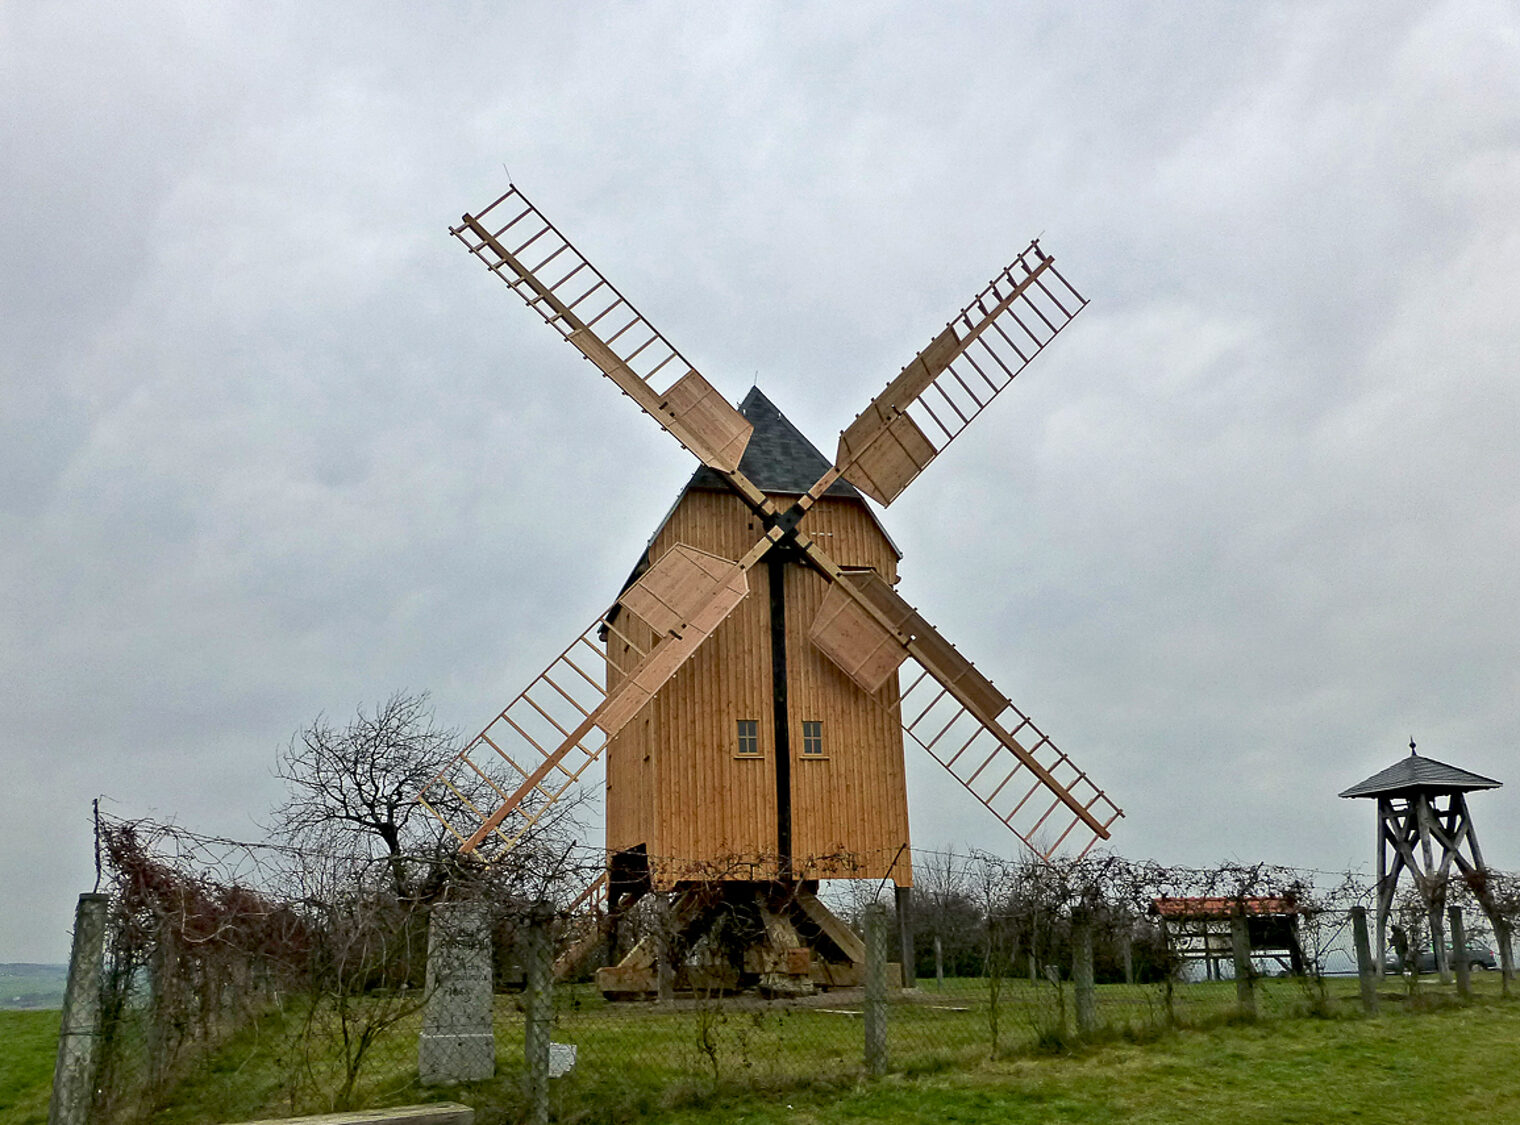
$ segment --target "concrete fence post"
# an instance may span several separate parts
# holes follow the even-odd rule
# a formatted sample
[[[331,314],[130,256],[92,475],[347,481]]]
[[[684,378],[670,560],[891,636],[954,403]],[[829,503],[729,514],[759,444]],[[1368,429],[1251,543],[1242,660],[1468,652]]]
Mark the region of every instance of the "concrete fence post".
[[[552,950],[549,931],[549,911],[541,906],[534,911],[528,930],[525,957],[525,1098],[528,1110],[527,1119],[530,1125],[547,1125],[549,1114],[550,1045],[553,1025],[552,970]]]
[[[866,965],[864,1007],[864,1046],[866,1069],[871,1076],[879,1077],[887,1071],[886,978],[888,920],[885,905],[873,902],[865,910],[866,946]]]
[[[78,898],[51,1097],[48,1116],[49,1125],[86,1125],[93,1104],[97,1046],[101,1030],[101,990],[109,897],[99,893],[86,893]]]
[[[1355,906],[1350,909],[1362,1004],[1367,1015],[1378,1014],[1377,972],[1372,956],[1366,912],[1363,906]]]
[[[1470,968],[1462,909],[1454,905],[1448,908],[1448,915],[1452,949],[1452,967],[1455,973],[1457,992],[1464,1000],[1471,999]]]
[[[492,1077],[495,1072],[495,1045],[492,1018],[492,952],[489,920],[483,904],[465,901],[446,901],[435,904],[429,911],[425,1009],[418,1050],[419,1080],[424,1086],[476,1081]]]
[[[1090,915],[1084,910],[1074,912],[1072,920],[1073,968],[1072,975],[1075,997],[1076,1028],[1080,1035],[1089,1035],[1097,1028],[1096,1002],[1093,957],[1093,929]]]
[[[1231,940],[1239,1015],[1245,1019],[1253,1019],[1257,1016],[1254,988],[1254,975],[1250,958],[1251,948],[1247,918],[1243,912],[1238,912],[1231,917]]]
[[[944,987],[943,945],[940,937],[935,935],[934,942],[935,965],[936,987],[942,991]]]

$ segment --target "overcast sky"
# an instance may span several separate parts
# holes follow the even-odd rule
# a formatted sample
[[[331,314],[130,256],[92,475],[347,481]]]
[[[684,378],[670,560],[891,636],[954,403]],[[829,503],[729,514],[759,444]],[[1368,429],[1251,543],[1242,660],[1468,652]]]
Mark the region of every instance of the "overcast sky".
[[[1520,868],[1520,452],[1520,227],[1520,16],[1513,4],[750,4],[107,5],[19,2],[0,6],[0,661],[5,812],[0,818],[0,961],[62,961],[75,896],[93,885],[89,806],[255,839],[281,788],[270,772],[278,747],[322,710],[340,719],[398,688],[433,691],[441,721],[475,731],[605,606],[694,463],[448,237],[447,226],[516,182],[705,374],[734,400],[757,383],[822,448],[987,279],[1037,234],[1091,307],[883,517],[904,552],[902,591],[1125,807],[1116,849],[1177,864],[1256,859],[1328,869],[1372,865],[1373,809],[1335,793],[1396,760],[1413,734],[1424,753],[1509,782],[1471,803],[1491,863]],[[1011,851],[1017,843],[926,759],[909,759],[915,842]]]

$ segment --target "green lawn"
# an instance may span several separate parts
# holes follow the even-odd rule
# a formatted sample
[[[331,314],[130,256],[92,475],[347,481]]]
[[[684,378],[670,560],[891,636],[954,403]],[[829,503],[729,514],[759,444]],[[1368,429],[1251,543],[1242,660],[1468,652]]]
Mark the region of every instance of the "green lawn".
[[[0,1011],[0,1122],[4,1125],[40,1125],[46,1121],[57,1043],[60,1015],[59,1011]]]
[[[679,1109],[661,1118],[672,1124],[820,1125],[999,1122],[1003,1125],[1066,1123],[1073,1125],[1271,1125],[1406,1121],[1520,1123],[1520,1083],[1513,1078],[1520,1049],[1520,1005],[1493,1004],[1375,1020],[1308,1020],[1177,1033],[1147,1045],[1113,1044],[1058,1057],[1008,1059],[910,1079],[890,1078],[842,1092],[799,1092],[780,1099],[745,1098],[719,1106]]]
[[[1459,1007],[1446,989],[1421,985],[1412,999],[1397,981],[1384,985],[1385,1017],[1370,1021],[1355,1014],[1355,982],[1329,982],[1329,1018],[1295,1018],[1315,1007],[1314,996],[1292,982],[1264,982],[1258,996],[1262,1021],[1236,1022],[1232,983],[1188,985],[1174,990],[1172,1011],[1183,1030],[1165,1031],[1165,989],[1106,985],[1099,990],[1104,1036],[1087,1047],[1057,1033],[1063,1004],[1070,1020],[1070,996],[1023,982],[1007,982],[1001,1005],[1000,1052],[990,1051],[988,998],[983,981],[955,981],[892,1007],[889,1034],[892,1074],[876,1082],[864,1078],[861,1062],[862,1021],[846,996],[806,1009],[736,1003],[663,1010],[639,1004],[608,1005],[587,988],[558,990],[555,1040],[579,1048],[576,1069],[551,1084],[555,1119],[567,1123],[738,1122],[810,1125],[839,1122],[1169,1123],[1226,1122],[1230,1125],[1445,1119],[1520,1123],[1520,1084],[1510,1077],[1520,1056],[1520,1004],[1499,999],[1497,981],[1482,981],[1477,1003]],[[152,1119],[164,1125],[198,1125],[332,1109],[337,1037],[324,1033],[320,1053],[299,1050],[300,1020],[293,1011],[246,1028],[200,1066]],[[476,1107],[479,1125],[516,1121],[521,1114],[521,1016],[512,997],[499,997],[497,1014],[498,1076],[471,1087],[427,1091],[416,1086],[417,1016],[409,1017],[377,1040],[354,1101],[366,1107],[454,1097]],[[0,1125],[44,1122],[58,1013],[0,1013]]]

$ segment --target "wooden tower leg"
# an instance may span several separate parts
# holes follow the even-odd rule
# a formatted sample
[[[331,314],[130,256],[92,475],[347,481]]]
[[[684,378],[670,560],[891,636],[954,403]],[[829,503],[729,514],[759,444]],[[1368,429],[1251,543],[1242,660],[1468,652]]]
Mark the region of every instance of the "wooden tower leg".
[[[1423,864],[1418,880],[1427,910],[1431,943],[1437,969],[1443,983],[1450,983],[1450,964],[1446,951],[1444,911],[1444,887],[1439,880],[1432,845],[1435,818],[1429,797],[1423,792],[1416,795],[1414,802],[1416,820]]]
[[[1376,932],[1376,973],[1379,979],[1383,978],[1387,956],[1387,930],[1393,895],[1388,873],[1387,848],[1393,817],[1391,805],[1387,797],[1380,797],[1378,801],[1377,840],[1378,873],[1377,878],[1377,899],[1375,916]]]

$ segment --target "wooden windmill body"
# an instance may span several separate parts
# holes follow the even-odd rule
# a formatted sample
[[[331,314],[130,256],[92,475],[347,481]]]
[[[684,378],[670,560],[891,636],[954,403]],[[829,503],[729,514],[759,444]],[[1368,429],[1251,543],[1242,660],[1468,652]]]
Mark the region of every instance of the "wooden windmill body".
[[[795,551],[778,545],[750,575],[750,595],[672,678],[651,704],[610,740],[607,752],[607,846],[612,853],[646,849],[654,887],[664,890],[688,878],[748,879],[860,877],[911,885],[902,725],[892,713],[896,683],[886,686],[885,707],[865,693],[808,638],[830,585]],[[700,468],[650,542],[636,576],[669,550],[686,545],[727,559],[741,554],[756,538],[756,517],[715,474]],[[757,388],[739,406],[755,429],[740,467],[778,506],[795,500],[828,468],[827,462]],[[872,572],[895,584],[899,553],[857,490],[841,480],[817,502],[808,523],[841,567]],[[625,670],[634,650],[614,639],[610,656],[619,673]],[[652,630],[640,621],[625,628],[648,645]]]
[[[676,964],[723,911],[743,913],[755,946],[734,963],[750,975],[824,984],[850,983],[861,944],[812,894],[819,878],[870,878],[910,887],[904,746],[914,745],[934,758],[1020,839],[1042,856],[1104,840],[1121,812],[1051,740],[894,590],[898,553],[861,494],[887,506],[1086,305],[1035,242],[998,274],[842,431],[832,464],[756,389],[735,409],[515,187],[451,232],[547,323],[702,461],[619,596],[431,782],[419,798],[459,837],[461,849],[489,862],[515,846],[594,763],[606,756],[608,875],[584,899],[604,898],[610,919],[645,893],[675,891]],[[600,977],[609,992],[647,990],[654,967],[651,951],[637,949]],[[463,770],[495,787],[500,807],[451,817]]]

